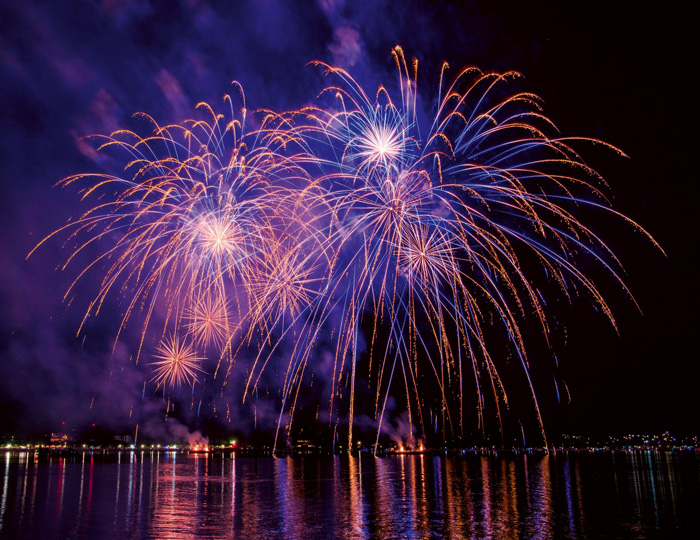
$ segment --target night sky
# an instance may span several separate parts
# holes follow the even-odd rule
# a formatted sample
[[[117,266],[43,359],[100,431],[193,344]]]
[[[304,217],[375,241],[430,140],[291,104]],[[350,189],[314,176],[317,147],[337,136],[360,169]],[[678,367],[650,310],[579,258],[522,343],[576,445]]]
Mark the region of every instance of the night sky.
[[[471,64],[486,70],[517,70],[525,76],[518,84],[544,98],[544,111],[565,135],[595,137],[621,148],[629,160],[597,147],[585,159],[606,178],[613,207],[637,222],[661,244],[665,255],[624,222],[591,215],[586,221],[607,241],[626,269],[626,282],[643,312],[616,287],[603,288],[619,324],[619,335],[583,296],[568,305],[548,305],[564,334],[553,340],[560,373],[568,385],[572,402],[558,404],[549,387],[541,397],[547,430],[596,434],[642,432],[700,433],[698,322],[698,246],[695,220],[697,127],[690,118],[696,107],[690,81],[694,64],[687,13],[644,11],[635,3],[614,8],[594,2],[522,2],[518,8],[498,1],[468,3],[319,0],[315,2],[182,0],[176,1],[117,0],[56,2],[5,0],[0,6],[0,176],[3,188],[0,213],[0,432],[31,433],[93,422],[118,431],[130,425],[129,414],[136,415],[150,435],[173,434],[177,423],[162,426],[162,400],[149,385],[143,392],[143,373],[130,368],[120,347],[112,354],[116,321],[107,314],[91,321],[82,335],[75,334],[94,289],[86,282],[69,305],[62,300],[77,270],[56,270],[67,259],[60,240],[51,241],[26,260],[35,244],[81,211],[78,190],[52,187],[58,180],[74,173],[99,171],[107,165],[81,138],[126,127],[143,130],[131,115],[143,110],[163,124],[185,120],[200,100],[219,105],[223,94],[233,92],[232,79],[243,84],[249,109],[287,110],[313,103],[324,80],[308,63],[318,59],[346,68],[370,91],[397,76],[389,51],[398,44],[420,61],[419,92],[427,101],[435,90],[441,61],[447,60],[454,69]],[[242,424],[250,409],[233,407]]]

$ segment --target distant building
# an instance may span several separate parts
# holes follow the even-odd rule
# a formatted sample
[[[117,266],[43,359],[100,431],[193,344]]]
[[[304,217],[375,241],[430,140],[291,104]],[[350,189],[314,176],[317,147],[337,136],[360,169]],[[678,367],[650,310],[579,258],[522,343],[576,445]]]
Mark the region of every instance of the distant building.
[[[296,453],[312,453],[316,448],[312,441],[308,440],[298,440],[293,447],[293,451]]]
[[[133,444],[134,440],[132,436],[130,435],[115,435],[114,438],[115,443],[120,444],[130,445]]]
[[[52,446],[65,446],[70,443],[74,442],[73,438],[64,433],[56,433],[52,432],[50,441]]]

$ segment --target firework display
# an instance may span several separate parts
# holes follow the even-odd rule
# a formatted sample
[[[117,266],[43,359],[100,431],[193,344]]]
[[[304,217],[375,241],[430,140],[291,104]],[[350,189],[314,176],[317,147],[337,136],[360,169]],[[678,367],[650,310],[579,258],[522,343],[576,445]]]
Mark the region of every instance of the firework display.
[[[278,355],[284,356],[278,392],[278,436],[289,429],[301,391],[316,368],[319,348],[331,352],[333,366],[328,399],[330,424],[347,423],[348,447],[352,446],[358,379],[371,388],[374,425],[379,438],[390,395],[401,393],[409,420],[422,434],[432,427],[462,434],[472,410],[483,430],[486,402],[493,403],[497,419],[510,402],[502,375],[504,354],[514,359],[531,400],[532,410],[546,443],[524,330],[535,326],[546,341],[551,331],[545,302],[553,290],[565,297],[582,292],[615,324],[613,314],[584,262],[604,271],[626,292],[620,264],[603,240],[578,217],[581,207],[612,213],[646,235],[637,224],[613,210],[605,197],[603,177],[585,163],[576,147],[595,144],[622,155],[621,151],[596,139],[560,136],[535,94],[511,91],[518,73],[485,73],[473,67],[462,69],[447,84],[449,69],[444,63],[434,95],[427,102],[417,88],[418,66],[397,47],[391,52],[398,71],[398,87],[382,86],[370,94],[343,69],[316,62],[329,81],[313,105],[286,112],[260,111],[252,122],[243,99],[226,97],[227,115],[219,114],[207,104],[198,105],[202,118],[164,127],[142,114],[154,127],[146,137],[124,129],[97,139],[98,149],[123,158],[125,174],[78,174],[62,180],[59,185],[79,185],[91,208],[51,235],[65,235],[72,251],[63,268],[97,251],[90,264],[80,269],[65,298],[91,275],[99,274],[100,288],[87,309],[82,323],[98,315],[109,297],[122,298],[123,309],[115,346],[128,325],[139,329],[140,340],[133,357],[159,392],[176,393],[184,386],[242,384],[244,400],[254,399],[261,379]],[[232,382],[233,365],[244,355],[250,363],[246,375]],[[433,392],[430,401],[423,396],[426,384]],[[547,278],[533,278],[531,267]]]

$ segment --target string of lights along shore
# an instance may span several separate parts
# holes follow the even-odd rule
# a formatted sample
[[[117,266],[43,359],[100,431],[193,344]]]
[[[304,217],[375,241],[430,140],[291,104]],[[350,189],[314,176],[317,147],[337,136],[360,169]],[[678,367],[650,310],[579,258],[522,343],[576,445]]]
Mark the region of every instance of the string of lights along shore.
[[[165,126],[146,113],[136,114],[145,127],[140,133],[124,129],[91,137],[98,151],[122,163],[121,173],[76,173],[58,184],[79,190],[87,209],[39,243],[63,242],[69,251],[62,268],[76,277],[64,298],[68,303],[89,276],[99,276],[99,285],[85,313],[78,335],[109,299],[119,298],[123,308],[114,347],[129,327],[141,332],[131,359],[144,373],[144,391],[162,392],[167,399],[202,386],[220,392],[227,385],[241,385],[244,402],[256,401],[265,372],[279,369],[276,446],[287,443],[300,397],[313,380],[321,349],[329,353],[333,366],[326,382],[329,427],[346,426],[348,447],[352,447],[359,381],[370,387],[377,440],[390,402],[399,393],[409,421],[421,433],[441,431],[460,435],[474,418],[482,430],[488,416],[500,423],[514,379],[529,396],[529,412],[547,443],[526,335],[535,328],[546,343],[556,329],[550,322],[548,302],[553,298],[586,297],[615,325],[615,318],[596,280],[603,274],[634,301],[623,280],[621,264],[597,232],[581,218],[581,211],[605,213],[660,247],[640,226],[611,207],[605,179],[582,159],[582,150],[625,155],[604,140],[561,134],[545,114],[540,98],[524,89],[519,74],[441,65],[430,99],[416,91],[420,68],[398,45],[391,52],[397,75],[385,85],[365,89],[346,70],[315,61],[327,84],[310,105],[289,111],[247,110],[244,89],[235,81],[220,105],[198,104],[191,119]],[[79,264],[87,253],[97,253],[86,266]],[[246,370],[234,368],[245,356]]]

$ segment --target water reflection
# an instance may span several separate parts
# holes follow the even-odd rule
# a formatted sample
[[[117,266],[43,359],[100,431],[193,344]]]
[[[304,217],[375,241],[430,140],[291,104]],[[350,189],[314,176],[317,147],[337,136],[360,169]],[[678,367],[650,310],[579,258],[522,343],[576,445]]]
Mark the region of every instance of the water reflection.
[[[222,538],[337,538],[341,539],[394,538],[586,538],[599,536],[623,538],[673,538],[698,537],[700,459],[697,453],[633,452],[597,454],[527,454],[447,456],[405,455],[384,458],[362,457],[259,459],[228,455],[137,452],[109,455],[83,453],[74,458],[38,459],[34,452],[5,452],[0,461],[0,537],[5,538],[156,538],[163,539]]]

